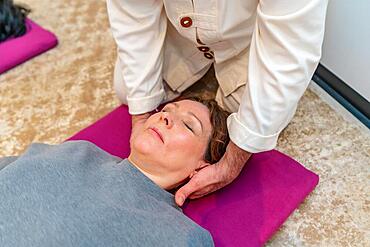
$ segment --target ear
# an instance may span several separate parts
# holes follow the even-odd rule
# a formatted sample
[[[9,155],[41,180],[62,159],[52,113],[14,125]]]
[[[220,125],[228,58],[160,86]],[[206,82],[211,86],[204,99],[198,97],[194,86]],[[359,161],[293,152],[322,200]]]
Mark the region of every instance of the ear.
[[[208,166],[212,164],[210,164],[202,160],[200,161],[199,162],[196,169],[189,175],[189,178],[191,178],[196,174],[197,174],[199,170],[203,169],[203,168]]]

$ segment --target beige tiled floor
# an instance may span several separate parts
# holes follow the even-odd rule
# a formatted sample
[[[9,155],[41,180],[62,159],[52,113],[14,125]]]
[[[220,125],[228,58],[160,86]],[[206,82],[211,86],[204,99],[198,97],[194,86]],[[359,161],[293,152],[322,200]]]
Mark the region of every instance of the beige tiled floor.
[[[31,142],[60,143],[77,131],[87,126],[110,111],[119,104],[112,89],[112,77],[115,58],[115,44],[110,33],[104,0],[80,1],[68,1],[24,0],[33,10],[31,18],[57,35],[60,43],[56,48],[23,64],[0,76],[0,156],[20,154]],[[320,176],[320,182],[318,186],[304,202],[289,218],[269,242],[267,246],[370,246],[370,134],[368,130],[334,110],[315,93],[320,91],[310,86],[301,99],[295,116],[279,138],[277,149],[295,159]],[[216,86],[211,70],[202,81],[191,89],[201,89],[212,95]]]
[[[359,127],[364,133],[364,134],[369,133],[370,130],[359,120],[350,112],[331,96],[317,84],[313,81],[311,81],[308,88],[312,91],[324,102],[339,115],[346,121]]]

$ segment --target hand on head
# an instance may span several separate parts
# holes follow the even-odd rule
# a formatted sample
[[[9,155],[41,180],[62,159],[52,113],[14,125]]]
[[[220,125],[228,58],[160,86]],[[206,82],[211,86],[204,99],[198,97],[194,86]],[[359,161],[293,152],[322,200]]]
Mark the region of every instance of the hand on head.
[[[196,199],[204,196],[218,190],[231,183],[240,173],[242,169],[252,154],[243,150],[236,146],[232,141],[228,143],[227,150],[221,159],[216,163],[212,165],[207,166],[203,168],[192,176],[190,180],[178,190],[175,195],[175,202],[181,207],[187,198],[192,199]]]
[[[176,188],[190,178],[189,182],[178,190],[175,196],[177,204],[181,206],[186,198],[197,198],[221,188],[232,181],[239,173],[241,169],[230,169],[230,156],[224,156],[229,141],[226,120],[229,113],[220,108],[214,100],[202,100],[198,98],[192,98],[166,104],[161,111],[150,115],[144,115],[133,120],[133,130],[130,142],[131,148],[130,160],[145,174],[161,187],[168,190]]]

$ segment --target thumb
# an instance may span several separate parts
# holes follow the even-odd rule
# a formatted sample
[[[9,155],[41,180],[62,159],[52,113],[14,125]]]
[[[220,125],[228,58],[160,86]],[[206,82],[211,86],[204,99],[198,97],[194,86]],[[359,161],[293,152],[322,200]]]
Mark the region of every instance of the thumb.
[[[175,195],[175,200],[178,205],[179,206],[181,207],[185,201],[189,196],[190,195],[197,189],[192,182],[192,180],[191,180],[183,186],[178,190],[177,191]]]

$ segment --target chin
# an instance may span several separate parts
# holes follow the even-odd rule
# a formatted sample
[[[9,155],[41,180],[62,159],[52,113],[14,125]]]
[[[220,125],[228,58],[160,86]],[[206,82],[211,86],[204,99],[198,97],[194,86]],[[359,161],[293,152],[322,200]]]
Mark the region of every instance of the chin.
[[[144,155],[150,157],[154,156],[154,154],[158,153],[158,149],[157,145],[146,138],[141,138],[140,136],[131,141],[131,152],[138,153],[136,154]]]

